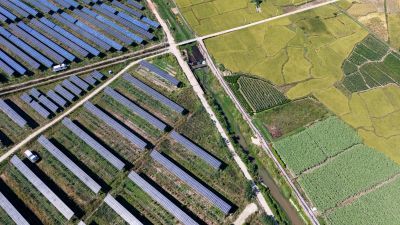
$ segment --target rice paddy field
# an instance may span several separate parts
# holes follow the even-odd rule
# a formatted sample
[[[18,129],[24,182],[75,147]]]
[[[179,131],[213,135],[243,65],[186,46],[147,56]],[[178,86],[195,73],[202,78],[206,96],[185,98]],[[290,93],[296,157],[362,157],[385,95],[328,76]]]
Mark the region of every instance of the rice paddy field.
[[[176,4],[186,20],[197,35],[204,35],[224,30],[243,25],[281,14],[282,14],[286,6],[296,6],[312,1],[306,0],[280,0],[266,1],[261,4],[261,11],[257,13],[255,4],[246,0],[237,0],[233,1],[227,0],[176,0]]]
[[[201,221],[207,224],[230,224],[250,201],[246,199],[245,190],[247,181],[233,160],[227,147],[191,87],[173,55],[165,55],[152,59],[152,62],[170,73],[183,83],[182,87],[175,88],[136,67],[130,69],[128,73],[147,84],[186,109],[188,113],[180,114],[171,110],[120,78],[109,86],[165,122],[171,128],[164,131],[159,130],[113,99],[101,92],[89,101],[146,141],[150,147],[143,151],[129,141],[83,107],[81,107],[68,116],[71,120],[127,165],[121,172],[62,124],[58,123],[44,133],[47,138],[100,185],[102,189],[96,196],[92,191],[35,140],[27,144],[24,149],[31,149],[40,155],[41,159],[37,164],[30,163],[25,159],[25,163],[75,212],[75,216],[69,222],[8,162],[0,168],[1,173],[0,177],[1,191],[7,190],[23,201],[22,205],[28,209],[22,214],[30,220],[45,224],[75,224],[82,219],[88,224],[107,225],[113,220],[113,224],[125,224],[125,221],[102,201],[108,192],[145,224],[179,224],[178,220],[131,181],[127,177],[128,172],[133,169],[163,193],[197,221]],[[149,155],[150,148],[158,150],[180,167],[204,184],[233,206],[232,214],[226,215],[161,165],[152,159]],[[183,134],[223,163],[223,168],[219,170],[213,168],[183,146],[174,141],[168,134],[173,129]],[[16,154],[23,158],[22,151]],[[0,215],[5,214],[0,210]]]

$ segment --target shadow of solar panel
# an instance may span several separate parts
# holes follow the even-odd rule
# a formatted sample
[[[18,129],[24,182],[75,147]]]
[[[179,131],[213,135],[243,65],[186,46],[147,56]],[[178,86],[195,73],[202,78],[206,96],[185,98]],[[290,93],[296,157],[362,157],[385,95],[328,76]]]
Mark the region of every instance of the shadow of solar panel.
[[[154,116],[147,112],[131,101],[116,91],[109,87],[104,88],[104,93],[108,95],[118,102],[126,107],[131,111],[137,115],[142,118],[155,127],[163,131],[167,129],[167,125]]]
[[[171,75],[170,74],[145,60],[143,60],[139,63],[142,67],[146,68],[153,73],[159,77],[169,82],[173,85],[177,87],[181,82]]]
[[[64,80],[62,83],[62,85],[70,91],[75,95],[79,97],[83,92],[83,91],[68,80]]]
[[[107,194],[106,198],[105,196],[104,202],[111,208],[129,224],[132,225],[142,225],[142,223],[135,217],[121,204],[114,198],[109,194]]]
[[[175,111],[181,114],[185,111],[183,107],[180,106],[166,97],[150,87],[139,80],[135,78],[129,74],[125,73],[123,76],[123,78],[134,86],[138,89],[160,102],[174,111]]]
[[[4,101],[5,100],[0,99],[0,110],[4,112],[11,120],[15,122],[18,126],[23,127],[27,124],[27,121],[21,116]]]
[[[0,206],[13,221],[18,225],[29,225],[29,223],[27,221],[9,201],[3,194],[3,193],[0,192]]]
[[[16,61],[10,57],[4,52],[1,49],[0,52],[0,59],[4,62],[6,63],[11,67],[17,72],[22,75],[26,73],[27,72],[25,68],[23,67]]]
[[[145,180],[136,173],[132,171],[128,176],[132,181],[146,193],[155,201],[159,204],[167,211],[180,221],[182,224],[189,225],[197,225],[198,223],[188,215],[171,201]]]
[[[111,3],[115,6],[135,16],[135,17],[142,18],[143,14],[142,13],[135,10],[127,6],[116,0],[113,0]]]
[[[181,169],[168,159],[156,150],[153,150],[150,155],[153,159],[166,168],[168,171],[176,176],[197,192],[204,197],[217,208],[221,210],[225,215],[229,214],[231,207],[230,205],[218,196],[183,170]]]
[[[15,55],[21,59],[28,65],[32,68],[34,69],[38,69],[40,68],[40,64],[38,63],[29,56],[22,51],[7,40],[0,36],[0,43],[11,52]]]
[[[138,9],[143,10],[144,8],[144,6],[136,1],[132,0],[127,0],[127,3],[133,6]]]
[[[8,1],[2,0],[1,2],[0,0],[0,4],[12,11],[21,16],[21,17],[25,17],[25,18],[29,17],[30,14],[25,11],[14,4],[10,1]]]
[[[118,122],[112,118],[102,111],[97,107],[91,103],[87,101],[84,105],[85,108],[116,131],[121,135],[127,139],[141,150],[143,150],[147,147],[147,143],[142,140],[137,136],[123,126]]]
[[[74,75],[70,77],[69,80],[83,90],[87,90],[85,91],[89,90],[90,86],[91,85],[89,85],[80,78],[75,75]]]
[[[38,12],[29,6],[19,0],[13,0],[12,2],[17,6],[19,7],[31,15],[35,17],[36,16],[38,15]]]
[[[11,162],[24,177],[52,204],[67,220],[69,220],[73,217],[74,213],[52,190],[36,175],[15,155],[11,158]]]
[[[57,85],[54,89],[54,90],[66,99],[71,102],[73,101],[76,97],[67,90],[62,87],[61,85]]]
[[[4,8],[0,6],[0,13],[12,21],[14,21],[18,18],[17,17],[5,8]]]
[[[108,150],[88,134],[78,126],[71,120],[68,118],[64,118],[62,122],[62,124],[68,128],[68,129],[82,140],[88,145],[92,148],[100,155],[111,164],[118,170],[120,171],[125,167],[125,163],[124,163],[120,160]]]
[[[39,137],[38,142],[61,163],[69,170],[92,191],[97,194],[101,190],[101,186],[95,181],[85,172],[76,164],[61,151],[49,141],[46,137],[42,135],[42,136]]]
[[[180,134],[175,131],[170,132],[170,137],[174,139],[174,140],[182,145],[199,157],[215,169],[219,169],[222,163],[217,159],[201,148],[199,147],[187,138]]]
[[[52,90],[50,90],[47,92],[47,96],[56,103],[60,106],[62,107],[66,107],[68,103],[65,99],[60,96]]]

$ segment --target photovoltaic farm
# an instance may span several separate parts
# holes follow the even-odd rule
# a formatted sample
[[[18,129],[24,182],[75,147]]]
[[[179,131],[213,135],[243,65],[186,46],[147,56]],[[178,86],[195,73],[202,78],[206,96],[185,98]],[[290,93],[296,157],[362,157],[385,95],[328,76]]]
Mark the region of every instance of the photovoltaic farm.
[[[0,40],[2,44],[0,48],[0,70],[2,83],[8,83],[22,79],[26,80],[30,78],[54,74],[52,67],[56,65],[67,64],[69,68],[75,68],[110,58],[127,51],[135,51],[157,43],[161,40],[162,33],[159,28],[159,24],[155,21],[154,17],[146,7],[146,3],[134,0],[122,1],[86,1],[64,0],[45,1],[29,0],[8,0],[0,2]]]
[[[20,152],[13,156],[10,162],[1,167],[0,184],[0,198],[9,200],[1,203],[0,216],[4,221],[15,221],[13,215],[21,215],[20,219],[32,223],[55,224],[76,224],[81,221],[88,224],[129,224],[230,224],[249,202],[245,196],[246,179],[234,162],[227,147],[191,87],[174,57],[168,54],[145,61],[152,65],[151,69],[145,69],[141,63],[131,68],[68,116],[26,145],[24,150],[29,149],[40,156],[40,161],[35,164],[31,162]],[[58,114],[94,87],[91,82],[99,72],[90,73],[87,77],[73,76],[59,83],[45,88],[41,87],[25,92],[24,96],[35,102],[52,114]],[[58,95],[58,90],[65,90],[76,99],[70,101],[65,94]],[[60,108],[54,112],[49,109],[47,100]],[[10,115],[13,113],[0,101],[0,107]],[[13,119],[25,127],[24,121],[16,115]],[[82,94],[71,90],[70,84],[74,85]],[[180,84],[171,82],[172,78]],[[36,109],[29,109],[30,113]]]

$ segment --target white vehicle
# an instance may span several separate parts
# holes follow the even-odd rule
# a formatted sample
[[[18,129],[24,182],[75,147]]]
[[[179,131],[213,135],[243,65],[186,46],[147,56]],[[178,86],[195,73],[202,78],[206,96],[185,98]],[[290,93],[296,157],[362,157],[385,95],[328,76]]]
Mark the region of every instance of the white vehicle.
[[[53,66],[53,72],[57,72],[67,69],[67,65],[65,64],[61,64],[59,65]]]
[[[24,153],[27,158],[33,163],[35,163],[40,159],[38,155],[33,153],[32,151],[28,150],[27,149]]]

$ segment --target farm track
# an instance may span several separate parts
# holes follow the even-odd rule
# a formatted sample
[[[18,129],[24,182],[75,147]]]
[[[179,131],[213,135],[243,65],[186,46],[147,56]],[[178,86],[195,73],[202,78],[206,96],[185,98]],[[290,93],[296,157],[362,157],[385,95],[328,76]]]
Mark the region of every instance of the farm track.
[[[114,65],[122,63],[127,61],[134,60],[150,56],[157,53],[168,50],[169,44],[165,42],[162,43],[145,49],[143,49],[135,52],[129,53],[123,55],[108,59],[95,63],[81,67],[72,69],[58,74],[29,81],[18,84],[12,85],[7,86],[0,88],[0,96],[2,96],[13,93],[25,90],[34,87],[41,85],[47,84],[58,81],[70,76],[75,75],[79,75],[91,72],[94,70],[100,70],[108,67]]]

